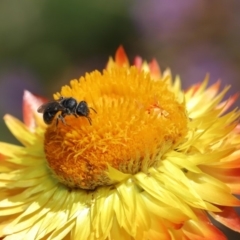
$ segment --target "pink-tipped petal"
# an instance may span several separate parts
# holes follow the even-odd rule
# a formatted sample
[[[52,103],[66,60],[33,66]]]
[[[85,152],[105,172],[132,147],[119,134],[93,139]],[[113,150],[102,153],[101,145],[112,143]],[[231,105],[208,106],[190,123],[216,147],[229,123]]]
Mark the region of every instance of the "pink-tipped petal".
[[[218,93],[220,88],[221,82],[219,79],[217,82],[213,84],[209,87],[206,89],[206,91],[207,95],[211,96],[212,99],[217,93]]]
[[[228,100],[224,101],[218,105],[218,109],[221,108],[223,108],[221,113],[223,113],[227,111],[235,102],[238,98],[240,94],[240,93],[237,93],[232,96],[230,96]]]
[[[186,239],[193,240],[227,240],[226,236],[219,230],[215,227],[214,226],[210,227],[212,228],[210,232],[208,228],[208,232],[209,233],[205,232],[204,236],[197,235],[199,234],[197,233],[195,234],[191,232],[185,232],[185,234],[188,238]]]
[[[136,56],[134,59],[134,65],[135,67],[136,65],[137,69],[141,70],[143,62],[142,58],[140,56]]]
[[[211,223],[206,214],[206,213],[198,211],[198,214],[199,220],[191,220],[187,223],[185,225],[183,229],[184,234],[190,239],[193,240],[227,240],[226,236],[216,227]]]
[[[0,153],[0,161],[5,159],[5,156]]]
[[[154,79],[157,79],[161,77],[161,71],[157,61],[155,60],[157,59],[153,59],[149,64],[149,67],[151,75]]]
[[[238,124],[234,130],[234,132],[240,134],[240,124]]]
[[[223,182],[231,188],[232,193],[236,194],[240,194],[240,183],[239,179],[240,173],[240,168],[229,168],[213,167],[209,167],[211,166],[206,167],[202,166],[201,169],[204,170],[205,173],[207,173]]]
[[[117,65],[122,66],[127,66],[129,65],[129,61],[124,49],[123,46],[119,46],[119,47],[116,52],[115,57],[115,61]]]
[[[220,207],[222,210],[222,212],[214,213],[210,213],[211,216],[217,221],[221,223],[231,229],[235,231],[240,232],[240,218],[236,211],[235,212],[234,208],[228,207]]]
[[[36,126],[36,122],[34,116],[34,115],[38,114],[37,111],[38,107],[42,104],[48,100],[42,97],[38,96],[37,96],[26,90],[24,91],[23,100],[23,120],[26,125],[29,129],[30,131],[34,131],[34,130]]]
[[[187,93],[191,91],[191,96],[195,96],[193,95],[197,92],[201,85],[201,83],[197,83],[195,84],[194,84],[190,87],[185,90],[185,93]]]

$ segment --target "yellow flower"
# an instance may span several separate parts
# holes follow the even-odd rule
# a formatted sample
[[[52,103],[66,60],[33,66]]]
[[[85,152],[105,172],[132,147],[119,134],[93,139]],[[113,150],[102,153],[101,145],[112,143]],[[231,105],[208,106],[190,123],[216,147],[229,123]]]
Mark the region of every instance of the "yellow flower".
[[[178,76],[173,83],[169,69],[162,74],[155,59],[150,63],[143,62],[138,56],[131,67],[122,46],[116,53],[115,60],[110,59],[103,73],[94,71],[77,80],[72,80],[69,86],[65,86],[53,96],[56,102],[60,102],[60,97],[86,101],[90,111],[88,117],[78,117],[70,113],[61,117],[62,110],[55,114],[52,123],[48,125],[44,124],[41,114],[37,113],[37,108],[46,101],[26,91],[24,95],[24,124],[8,114],[4,117],[6,124],[15,137],[20,141],[21,146],[0,142],[0,237],[7,239],[149,239],[226,239],[222,232],[209,221],[208,214],[220,222],[236,231],[240,231],[240,218],[232,207],[239,206],[240,202],[234,195],[240,193],[240,128],[237,121],[240,113],[235,110],[226,112],[237,98],[237,94],[225,101],[221,101],[229,87],[224,88],[219,94],[220,82],[207,88],[207,78],[200,84],[193,86],[185,92],[181,91],[180,80]]]

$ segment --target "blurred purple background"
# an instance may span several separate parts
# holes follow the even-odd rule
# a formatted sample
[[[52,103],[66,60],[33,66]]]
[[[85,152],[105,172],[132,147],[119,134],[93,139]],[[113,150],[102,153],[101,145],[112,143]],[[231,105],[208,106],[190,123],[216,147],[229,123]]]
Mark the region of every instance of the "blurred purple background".
[[[179,74],[182,80],[184,89],[192,84],[200,81],[205,77],[206,73],[210,73],[212,83],[222,78],[222,87],[229,84],[233,85],[228,95],[239,91],[240,87],[240,1],[235,0],[206,0],[198,1],[184,0],[180,1],[166,0],[128,0],[114,1],[110,0],[92,1],[37,0],[33,1],[23,0],[2,0],[0,4],[0,115],[0,140],[15,142],[6,128],[2,119],[5,113],[9,113],[22,119],[22,96],[24,88],[37,94],[52,98],[52,94],[59,90],[62,85],[67,84],[71,79],[76,78],[88,71],[96,69],[102,69],[105,65],[109,56],[114,54],[120,43],[124,46],[131,60],[136,55],[140,55],[149,61],[154,57],[159,61],[162,71],[167,67],[171,68],[173,75]],[[239,99],[235,106],[240,106]],[[233,235],[230,239],[235,239]]]

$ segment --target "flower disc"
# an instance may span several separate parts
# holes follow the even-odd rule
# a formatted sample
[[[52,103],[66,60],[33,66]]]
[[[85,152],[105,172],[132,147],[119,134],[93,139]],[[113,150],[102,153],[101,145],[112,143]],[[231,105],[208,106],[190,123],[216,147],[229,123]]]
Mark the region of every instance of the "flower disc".
[[[98,186],[110,185],[116,182],[115,178],[109,175],[109,166],[123,173],[130,174],[135,174],[141,171],[146,173],[149,167],[157,166],[161,160],[161,156],[167,151],[174,148],[184,137],[187,131],[187,120],[184,103],[177,101],[175,95],[169,89],[165,81],[153,81],[149,74],[140,71],[134,67],[131,68],[119,67],[107,70],[102,73],[95,71],[78,80],[72,80],[69,86],[62,87],[61,92],[54,95],[56,101],[60,96],[67,97],[73,97],[79,102],[83,100],[87,102],[90,110],[91,125],[86,117],[77,117],[72,114],[65,117],[66,124],[60,121],[56,127],[56,119],[48,128],[45,135],[45,151],[48,164],[50,168],[59,181],[70,187],[86,189],[94,189]],[[96,109],[96,114],[91,108]]]

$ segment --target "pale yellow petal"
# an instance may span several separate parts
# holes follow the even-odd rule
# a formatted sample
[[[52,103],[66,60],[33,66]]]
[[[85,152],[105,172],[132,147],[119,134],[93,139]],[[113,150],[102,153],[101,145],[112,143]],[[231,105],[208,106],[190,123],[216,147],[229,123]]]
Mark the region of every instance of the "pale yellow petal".
[[[10,115],[5,115],[4,118],[5,122],[9,129],[16,138],[25,146],[27,146],[32,145],[35,140],[35,137],[24,124],[17,119]]]
[[[73,239],[86,239],[86,240],[90,239],[91,230],[91,226],[90,209],[88,208],[86,208],[79,212],[79,213],[76,219],[76,223],[74,228],[73,229],[73,234],[72,232]]]

